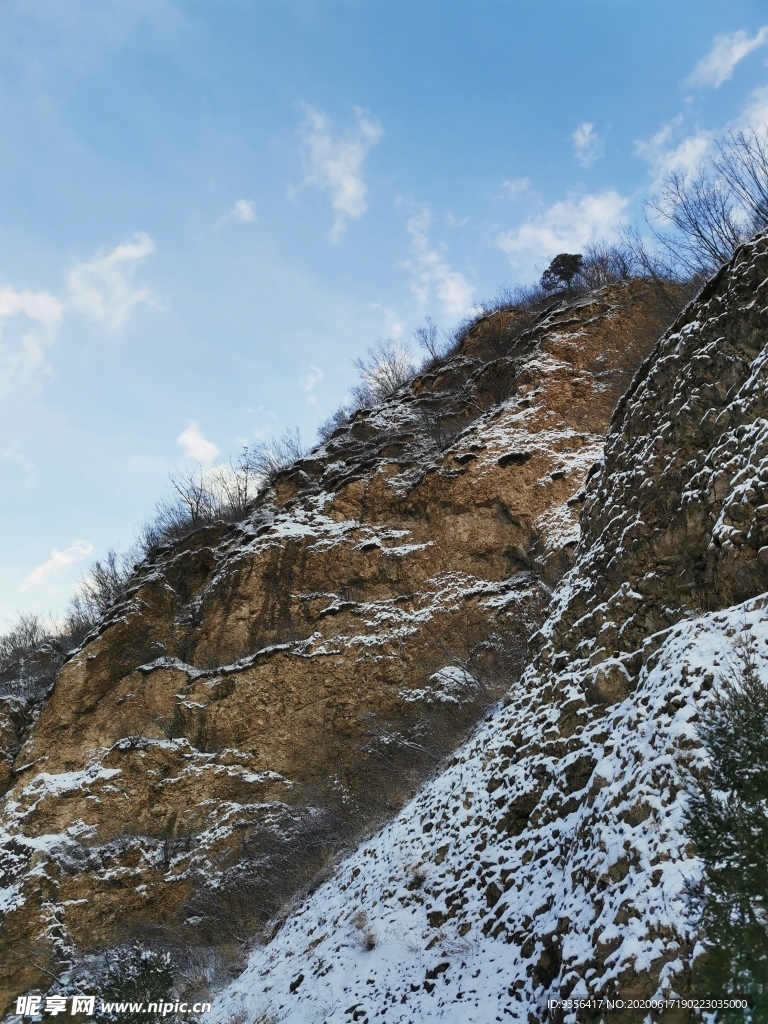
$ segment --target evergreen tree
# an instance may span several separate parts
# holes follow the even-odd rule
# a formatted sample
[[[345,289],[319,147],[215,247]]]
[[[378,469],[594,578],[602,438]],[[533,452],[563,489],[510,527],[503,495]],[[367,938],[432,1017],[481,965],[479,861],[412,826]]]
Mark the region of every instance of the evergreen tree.
[[[145,948],[136,942],[127,948],[123,948],[111,961],[101,987],[100,1000],[97,1001],[95,1017],[102,1024],[147,1024],[154,1020],[163,1020],[163,1013],[147,1012],[148,1003],[174,1002],[170,995],[174,981],[174,973],[169,954]],[[102,1010],[100,1004],[107,1003],[143,1004],[141,1010]],[[172,1017],[166,1015],[165,1020],[170,1021]]]
[[[747,998],[750,1010],[718,1011],[718,1020],[768,1024],[768,683],[762,680],[745,636],[740,639],[731,677],[716,698],[711,717],[701,730],[710,762],[689,802],[688,829],[703,864],[703,876],[691,892],[698,913],[706,951],[694,967],[694,993],[711,998]]]
[[[555,257],[542,275],[540,283],[545,290],[552,291],[564,285],[570,292],[573,279],[578,275],[582,268],[583,256],[578,254],[561,253]]]

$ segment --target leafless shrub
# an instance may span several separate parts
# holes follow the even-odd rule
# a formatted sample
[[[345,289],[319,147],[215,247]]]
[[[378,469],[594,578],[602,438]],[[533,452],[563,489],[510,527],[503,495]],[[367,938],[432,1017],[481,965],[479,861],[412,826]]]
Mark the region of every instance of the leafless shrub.
[[[653,283],[661,304],[666,310],[666,323],[670,322],[704,282],[706,275],[702,273],[691,274],[682,271],[669,252],[650,248],[635,226],[624,225],[619,230],[624,244],[629,251],[637,276],[645,278]]]
[[[369,952],[375,949],[378,943],[376,934],[370,924],[367,913],[363,908],[352,917],[351,922],[358,931],[362,947]]]
[[[611,243],[604,240],[598,240],[585,246],[579,277],[581,283],[590,290],[600,288],[621,280],[628,280],[635,273],[637,261],[633,250],[624,243]]]
[[[171,494],[157,503],[152,518],[143,528],[140,541],[147,554],[161,544],[184,537],[191,531],[214,521],[221,510],[221,504],[211,487],[206,474],[206,467],[199,462],[195,467],[171,474],[169,478],[171,487]]]
[[[133,551],[122,554],[110,548],[103,560],[96,560],[82,576],[70,601],[62,623],[58,630],[59,641],[68,644],[70,648],[78,646],[114,603],[124,594],[133,569],[137,552]]]
[[[454,343],[452,335],[440,331],[430,317],[426,316],[424,325],[417,327],[414,332],[414,337],[418,345],[427,353],[426,366],[430,366],[440,362],[447,357]]]
[[[264,483],[271,483],[278,474],[306,455],[306,450],[302,442],[299,430],[295,428],[289,428],[278,437],[273,437],[268,441],[262,441],[251,447],[247,453],[247,461],[251,471]]]
[[[439,405],[433,404],[423,404],[418,409],[417,420],[421,433],[440,451],[447,450],[461,431],[464,424],[451,415],[442,413]]]
[[[512,311],[500,310],[487,316],[478,333],[478,348],[479,354],[488,360],[492,360],[509,355],[520,336],[530,324],[532,316],[526,315],[527,311],[518,311],[518,316],[513,316]]]
[[[237,458],[231,458],[224,464],[216,466],[208,473],[208,485],[216,498],[219,511],[226,520],[240,520],[251,510],[259,483],[259,479],[248,449],[244,448]]]
[[[283,1017],[279,1016],[278,1013],[273,1010],[268,1008],[257,1013],[257,1014],[252,1024],[279,1024]]]
[[[224,1024],[248,1024],[251,1015],[242,1001],[237,1007],[237,1008],[231,1011]]]
[[[252,510],[260,488],[273,479],[277,472],[289,465],[304,453],[298,431],[287,430],[281,437],[246,448],[237,456],[224,463],[210,467],[202,463],[170,475],[171,494],[157,503],[150,519],[140,527],[137,542],[137,549],[141,557],[147,557],[163,544],[180,539],[194,530],[218,521],[231,522],[240,520]]]
[[[503,403],[514,393],[518,367],[515,361],[501,357],[492,360],[485,364],[475,383],[475,393],[479,398],[482,405],[497,405]]]
[[[78,647],[115,601],[123,595],[133,570],[133,556],[109,550],[103,560],[97,560],[81,578],[61,620],[47,620],[36,614],[20,614],[16,621],[0,638],[0,692],[40,700],[49,689],[69,652]]]
[[[328,417],[319,426],[317,432],[318,439],[323,443],[329,440],[335,431],[344,426],[348,423],[351,416],[355,410],[350,404],[342,404]]]
[[[51,638],[51,632],[39,615],[22,613],[9,631],[0,637],[0,671],[21,661],[28,655],[30,651],[35,650]]]
[[[494,312],[518,309],[536,309],[543,303],[551,302],[551,295],[537,282],[529,285],[510,285],[501,287],[495,296],[478,304],[479,317],[485,317]]]
[[[718,156],[714,161],[717,169],[736,196],[750,221],[753,230],[758,230],[768,224],[768,128],[764,125],[759,129],[751,128],[744,131],[730,131],[726,133],[725,139],[717,142]]]
[[[202,876],[186,907],[186,913],[201,918],[199,936],[212,945],[227,944],[243,952],[251,945],[255,933],[264,928],[275,915],[300,893],[305,893],[317,885],[324,865],[344,845],[352,829],[349,821],[327,805],[327,779],[317,779],[319,804],[305,803],[311,796],[311,784],[298,783],[294,795],[302,802],[287,806],[272,805],[269,816],[242,826],[242,847],[240,859],[211,887],[209,879]]]
[[[378,342],[368,349],[366,357],[354,360],[354,364],[359,374],[359,381],[350,389],[356,408],[365,408],[376,404],[391,396],[396,390],[413,377],[416,368],[410,348],[402,342],[387,339]]]
[[[0,636],[0,695],[8,695],[35,700],[42,698],[53,681],[62,661],[56,627],[36,614],[22,613],[6,632]]]

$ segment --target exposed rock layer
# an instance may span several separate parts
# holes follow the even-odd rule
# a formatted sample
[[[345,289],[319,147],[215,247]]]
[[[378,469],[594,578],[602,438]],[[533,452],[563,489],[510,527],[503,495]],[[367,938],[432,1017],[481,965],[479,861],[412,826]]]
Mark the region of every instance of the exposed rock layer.
[[[684,887],[700,871],[684,829],[685,791],[705,760],[696,727],[720,682],[738,671],[739,650],[748,650],[757,671],[768,681],[768,418],[768,235],[743,246],[661,340],[613,417],[602,462],[588,481],[577,564],[557,590],[553,614],[538,636],[536,656],[502,710],[457,754],[449,768],[301,908],[220,1001],[220,1014],[234,1013],[243,997],[292,1024],[310,1020],[313,1006],[323,1005],[325,1021],[358,1020],[472,1022],[517,1021],[648,1021],[648,1009],[611,1008],[605,999],[670,999],[650,1019],[693,1021],[693,1013],[673,1000],[691,993],[691,960],[697,935]],[[596,1000],[592,1008],[575,1010],[548,1004],[568,998]]]
[[[320,449],[279,477],[247,522],[200,529],[138,568],[125,597],[61,673],[31,732],[22,702],[6,700],[4,844],[0,856],[5,894],[0,973],[4,998],[46,981],[45,970],[58,974],[78,951],[114,944],[142,930],[182,936],[184,941],[240,942],[346,841],[403,805],[423,777],[522,667],[527,639],[540,622],[550,588],[570,565],[577,537],[578,490],[602,448],[603,434],[614,405],[655,334],[658,302],[651,285],[635,282],[616,285],[568,307],[555,306],[531,324],[530,314],[507,312],[482,320],[451,359],[423,373],[378,408],[358,414]]]

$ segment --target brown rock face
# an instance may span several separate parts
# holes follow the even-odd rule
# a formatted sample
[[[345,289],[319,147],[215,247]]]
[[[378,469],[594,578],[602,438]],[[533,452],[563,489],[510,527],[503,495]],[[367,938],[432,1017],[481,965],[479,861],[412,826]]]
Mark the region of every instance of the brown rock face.
[[[663,338],[615,412],[607,437],[604,462],[587,483],[580,545],[582,570],[552,639],[555,651],[564,648],[595,664],[618,653],[636,650],[649,635],[669,627],[687,613],[718,610],[753,597],[768,590],[768,401],[766,397],[766,299],[768,295],[768,239],[763,234],[739,250],[733,260],[714,277]]]
[[[139,566],[125,597],[63,669],[31,732],[22,708],[8,708],[8,752],[0,870],[6,893],[0,971],[3,999],[46,981],[79,954],[143,933],[232,948],[261,926],[343,846],[397,810],[523,668],[528,638],[542,621],[549,590],[570,566],[578,535],[579,490],[602,449],[604,431],[617,400],[660,329],[653,287],[641,282],[624,282],[571,305],[552,308],[533,322],[522,312],[499,313],[479,322],[454,357],[417,377],[381,406],[361,412],[317,451],[280,475],[247,521],[198,530]],[[606,671],[597,683],[603,701],[620,700],[625,681]],[[591,497],[593,515],[608,528],[609,511]],[[723,366],[725,400],[737,354]]]
[[[576,563],[554,593],[550,617],[532,643],[535,655],[500,707],[394,820],[347,858],[333,877],[295,911],[265,948],[255,950],[248,969],[219,996],[219,1007],[232,1013],[242,1000],[259,998],[275,1018],[299,1024],[320,1004],[338,1021],[350,1005],[361,1020],[382,1017],[397,1024],[429,1019],[561,1021],[636,1024],[650,1019],[691,1023],[697,1015],[685,1002],[703,995],[694,975],[703,926],[689,891],[701,872],[686,820],[687,793],[707,761],[699,726],[716,714],[713,697],[725,683],[739,683],[739,657],[765,682],[768,676],[768,242],[768,232],[742,247],[661,339],[616,411],[607,434],[604,457],[587,483]],[[379,942],[376,957],[362,955],[361,907],[365,909],[365,935]],[[553,1001],[594,1000],[571,1012]]]

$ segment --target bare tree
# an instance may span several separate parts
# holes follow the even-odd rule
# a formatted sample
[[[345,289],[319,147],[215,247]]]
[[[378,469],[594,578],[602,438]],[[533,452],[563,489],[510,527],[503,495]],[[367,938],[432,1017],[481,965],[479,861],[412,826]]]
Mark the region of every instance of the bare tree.
[[[244,448],[236,458],[231,457],[226,463],[215,467],[208,473],[208,485],[217,497],[217,503],[224,518],[237,520],[242,518],[250,511],[258,486],[258,478],[249,449]]]
[[[14,625],[4,634],[0,636],[0,672],[20,661],[31,651],[36,649],[51,638],[52,632],[39,615],[32,613],[20,613]]]
[[[452,344],[453,339],[440,331],[430,316],[425,316],[425,324],[414,329],[414,337],[420,347],[426,351],[428,363],[433,364],[445,358]]]
[[[676,170],[667,174],[659,193],[645,204],[648,223],[662,247],[690,274],[709,273],[729,259],[737,245],[748,237],[749,232],[730,189],[722,178],[714,174],[712,166],[702,166],[692,177]],[[658,221],[666,222],[676,229],[672,235],[655,227]]]
[[[251,472],[261,479],[261,483],[270,483],[278,473],[288,468],[294,463],[306,455],[306,450],[302,442],[298,428],[289,428],[278,437],[273,437],[268,441],[259,442],[248,450],[246,458]]]
[[[359,382],[351,388],[351,393],[358,408],[368,407],[384,400],[389,397],[401,386],[413,377],[415,370],[414,361],[409,347],[401,342],[389,339],[379,341],[368,349],[366,357],[354,360],[354,364],[359,374]]]
[[[707,275],[730,258],[736,247],[768,223],[768,129],[764,126],[728,134],[716,144],[716,150],[705,158],[690,175],[674,169],[664,177],[660,191],[645,204],[646,219],[657,240],[671,261],[690,276]],[[673,229],[667,232],[661,225],[666,223]]]
[[[650,249],[635,226],[622,225],[619,230],[624,245],[631,254],[637,276],[644,277],[653,283],[661,305],[664,310],[667,324],[693,295],[703,282],[705,275],[701,272],[692,275],[684,270],[668,250]]]
[[[79,645],[117,599],[124,594],[132,569],[133,558],[129,555],[121,555],[111,548],[103,560],[97,560],[81,578],[75,591],[69,602],[63,621],[57,632],[57,643],[65,652]]]
[[[81,580],[78,593],[82,603],[98,618],[125,592],[125,587],[133,567],[133,559],[131,553],[123,555],[110,548],[103,560],[96,560]]]
[[[740,204],[751,222],[749,228],[753,233],[768,224],[768,132],[764,125],[761,130],[751,128],[746,131],[728,132],[725,138],[717,143],[718,153],[715,163],[718,172],[737,197]]]
[[[334,412],[321,423],[317,430],[317,436],[322,443],[328,441],[335,431],[348,423],[351,416],[355,410],[351,405],[344,403],[337,408]]]
[[[579,276],[580,281],[589,289],[599,288],[631,277],[636,268],[636,262],[632,250],[624,244],[611,243],[601,239],[585,245]]]

